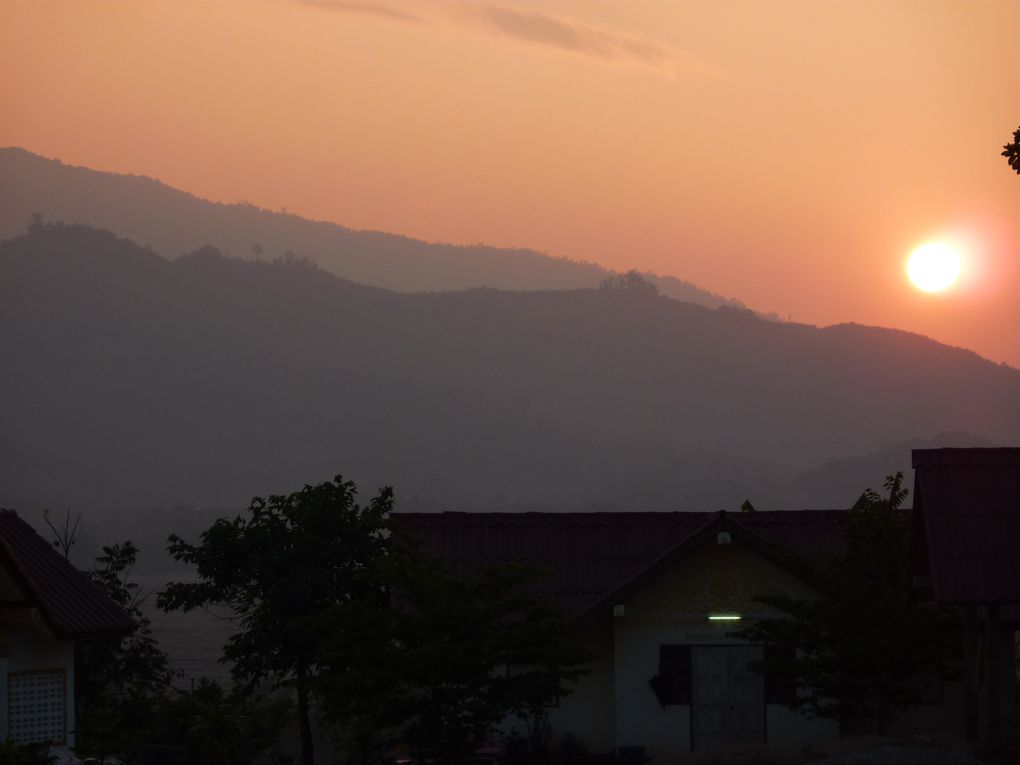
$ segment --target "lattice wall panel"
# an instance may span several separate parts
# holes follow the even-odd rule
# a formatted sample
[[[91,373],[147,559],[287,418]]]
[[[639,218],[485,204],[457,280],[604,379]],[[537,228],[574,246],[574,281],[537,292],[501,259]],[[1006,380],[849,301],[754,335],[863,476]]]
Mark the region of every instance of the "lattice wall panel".
[[[11,673],[8,679],[9,736],[18,743],[51,742],[63,742],[66,737],[66,673],[63,669],[50,671]]]

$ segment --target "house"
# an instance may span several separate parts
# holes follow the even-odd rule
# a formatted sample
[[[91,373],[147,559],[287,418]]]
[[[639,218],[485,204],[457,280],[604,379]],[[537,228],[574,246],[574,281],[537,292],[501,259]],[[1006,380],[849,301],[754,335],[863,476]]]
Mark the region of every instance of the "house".
[[[1014,657],[1017,646],[1015,636],[1020,617],[1020,448],[946,448],[912,451],[915,480],[911,562],[915,592],[958,615],[963,658],[962,699],[957,726],[963,726],[968,737],[994,747],[1000,741],[1002,719],[1012,720],[1014,736],[1020,728],[1015,709],[1016,667]]]
[[[838,726],[829,721],[805,719],[782,705],[790,684],[750,672],[746,663],[761,656],[762,646],[745,645],[731,636],[735,623],[761,616],[764,608],[752,599],[769,591],[807,597],[815,594],[789,550],[814,556],[837,550],[842,546],[841,511],[719,513],[678,512],[590,513],[413,513],[393,515],[398,528],[420,539],[423,549],[444,559],[456,573],[466,573],[484,564],[514,561],[550,571],[540,590],[574,619],[580,638],[596,657],[589,673],[549,714],[555,731],[575,734],[596,754],[640,746],[649,754],[682,753],[741,743],[771,742],[803,745],[838,737]]]
[[[75,568],[13,510],[0,509],[0,741],[9,737],[18,743],[50,742],[74,746],[74,646],[76,641],[122,637],[130,633],[134,625],[129,616],[82,573]]]
[[[578,635],[596,657],[587,676],[550,711],[550,722],[557,734],[574,733],[596,754],[642,747],[648,755],[677,754],[743,744],[766,743],[801,746],[839,738],[841,730],[834,721],[805,718],[783,704],[797,690],[787,677],[765,677],[749,670],[748,663],[762,656],[763,646],[744,644],[732,635],[735,626],[769,614],[754,598],[765,593],[818,598],[802,556],[813,558],[841,550],[845,511],[806,511],[615,513],[399,513],[392,516],[399,530],[418,539],[424,550],[445,560],[455,573],[467,573],[487,563],[517,562],[549,571],[540,591],[573,618]],[[908,711],[893,733],[962,731],[958,710],[962,702],[962,684],[939,681],[924,705]]]

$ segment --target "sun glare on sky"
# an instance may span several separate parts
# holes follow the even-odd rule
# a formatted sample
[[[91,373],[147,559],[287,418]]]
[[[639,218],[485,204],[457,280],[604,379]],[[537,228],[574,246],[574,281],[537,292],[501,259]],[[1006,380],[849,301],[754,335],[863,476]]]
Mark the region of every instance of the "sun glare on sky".
[[[921,245],[914,249],[907,262],[907,274],[913,285],[924,292],[935,293],[945,291],[956,282],[960,274],[962,265],[960,255],[953,247],[941,242],[930,242]]]
[[[1020,77],[1017,54],[1018,0],[844,3],[811,0],[703,2],[544,0],[433,2],[417,0],[156,0],[102,3],[91,0],[0,2],[0,144],[101,171],[145,175],[204,199],[229,204],[240,201],[361,230],[382,231],[435,242],[531,249],[554,256],[676,277],[759,310],[822,326],[850,321],[914,331],[1020,367],[1020,182],[999,154],[1016,126]],[[904,291],[929,299],[934,277],[906,277],[905,260],[921,241],[946,243],[960,254],[960,276],[940,300],[903,300]],[[529,289],[530,260],[514,259]],[[839,287],[838,300],[817,285],[831,282]]]

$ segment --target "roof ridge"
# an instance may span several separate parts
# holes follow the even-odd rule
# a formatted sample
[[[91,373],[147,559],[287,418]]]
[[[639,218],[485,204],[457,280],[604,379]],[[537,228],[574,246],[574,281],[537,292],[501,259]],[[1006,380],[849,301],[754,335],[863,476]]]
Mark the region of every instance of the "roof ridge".
[[[64,557],[30,524],[15,513],[4,514],[8,519],[0,533],[0,556],[4,567],[17,585],[38,607],[46,624],[56,636],[66,638],[99,633],[124,634],[134,622],[124,609],[113,601],[98,584]],[[87,627],[67,621],[67,614],[59,611],[68,604],[60,605],[69,598],[73,600],[80,599],[83,603],[75,604],[77,608],[87,607],[92,609],[91,617],[99,620],[99,627],[94,623]],[[48,590],[36,574],[56,579]],[[22,541],[25,550],[18,549],[17,541]]]
[[[842,547],[841,521],[847,511],[814,511],[759,511],[754,513],[693,511],[550,513],[541,514],[493,513],[393,513],[392,520],[400,533],[419,537],[426,551],[447,561],[455,571],[466,574],[485,564],[516,560],[527,565],[539,565],[552,571],[552,579],[539,590],[573,595],[556,595],[556,600],[577,616],[694,534],[703,533],[702,543],[709,537],[698,529],[724,518],[718,528],[733,531],[733,541],[749,540],[756,550],[788,550],[811,558]]]

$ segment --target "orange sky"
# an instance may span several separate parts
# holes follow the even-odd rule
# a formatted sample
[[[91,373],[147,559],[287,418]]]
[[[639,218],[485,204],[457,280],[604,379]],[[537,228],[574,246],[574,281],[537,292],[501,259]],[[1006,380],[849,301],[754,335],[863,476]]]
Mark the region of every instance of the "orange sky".
[[[758,309],[817,324],[854,321],[909,329],[1020,367],[1020,180],[997,153],[1020,122],[1020,0],[143,0],[3,0],[0,11],[0,145],[15,145],[74,164],[151,176],[215,201],[237,201],[431,240],[525,246],[568,257],[680,276]],[[914,245],[947,236],[963,243],[969,270],[960,287],[936,297],[917,292],[905,281],[903,263]]]

